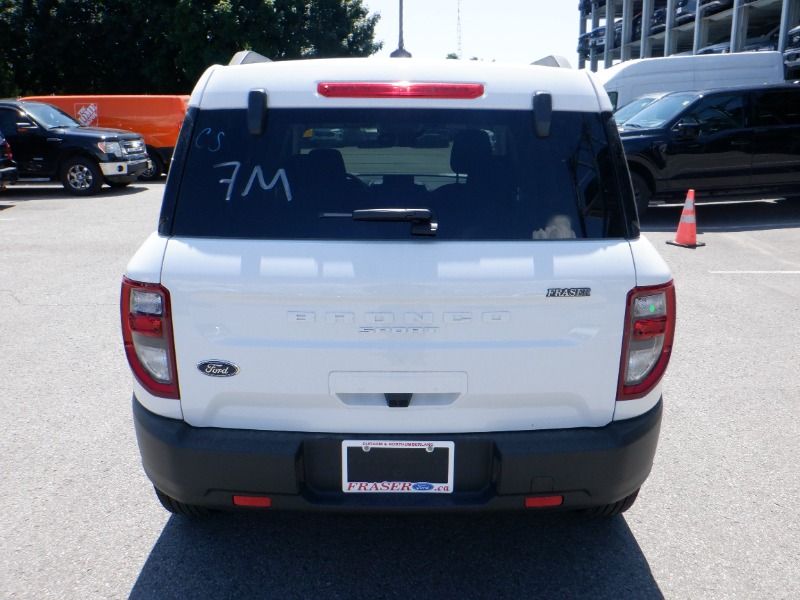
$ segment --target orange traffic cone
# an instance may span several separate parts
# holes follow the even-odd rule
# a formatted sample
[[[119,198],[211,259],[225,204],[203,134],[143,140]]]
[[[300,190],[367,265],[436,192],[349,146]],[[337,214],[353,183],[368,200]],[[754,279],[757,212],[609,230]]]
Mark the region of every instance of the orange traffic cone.
[[[694,199],[695,193],[693,189],[689,189],[687,194],[674,241],[666,241],[667,244],[690,248],[705,246],[704,242],[697,242],[696,237],[696,219]]]

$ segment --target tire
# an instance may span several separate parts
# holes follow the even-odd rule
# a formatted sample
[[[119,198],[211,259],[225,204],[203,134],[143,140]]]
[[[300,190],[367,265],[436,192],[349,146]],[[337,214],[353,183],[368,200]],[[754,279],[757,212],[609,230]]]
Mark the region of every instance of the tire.
[[[101,189],[103,182],[103,176],[97,164],[92,160],[84,157],[76,156],[66,160],[62,166],[61,171],[61,182],[64,188],[70,193],[77,196],[87,196],[97,194]]]
[[[139,174],[138,179],[144,181],[154,181],[159,179],[164,171],[164,165],[163,161],[157,152],[153,151],[147,153],[151,161],[153,166]]]
[[[646,213],[653,194],[646,180],[640,175],[636,173],[631,173],[631,180],[633,187],[634,195],[638,213],[640,220]]]
[[[603,506],[595,507],[582,511],[583,515],[589,518],[609,518],[623,513],[632,507],[639,493],[639,489],[638,489],[625,498],[614,503]]]
[[[182,503],[167,495],[156,488],[154,488],[157,497],[163,507],[171,513],[193,519],[207,517],[211,512],[208,508]]]

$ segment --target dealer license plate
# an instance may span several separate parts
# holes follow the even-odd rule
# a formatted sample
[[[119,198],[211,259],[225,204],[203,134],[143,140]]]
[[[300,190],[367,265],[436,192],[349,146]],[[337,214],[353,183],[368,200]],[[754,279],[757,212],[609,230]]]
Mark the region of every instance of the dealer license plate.
[[[343,440],[342,445],[342,490],[346,493],[453,493],[454,456],[454,442],[443,441],[354,440]]]

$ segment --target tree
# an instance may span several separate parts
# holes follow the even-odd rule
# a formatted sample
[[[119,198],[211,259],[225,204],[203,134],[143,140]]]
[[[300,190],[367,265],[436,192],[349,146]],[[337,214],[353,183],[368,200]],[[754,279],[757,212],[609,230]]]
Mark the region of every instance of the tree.
[[[9,51],[19,43],[19,38],[14,32],[11,26],[11,18],[14,9],[13,2],[6,0],[0,0],[0,40],[2,40],[1,46],[9,46],[8,48],[1,47],[2,53],[0,53],[0,96],[12,95],[16,94],[16,86],[14,82],[14,66],[12,62],[12,57]]]
[[[312,0],[309,4],[307,32],[308,47],[304,53],[306,57],[367,56],[379,51],[382,45],[374,42],[374,28],[380,16],[368,16],[367,9],[363,7],[360,0],[347,1],[331,0]]]
[[[0,57],[0,95],[63,93],[188,93],[205,68],[214,63],[226,63],[236,51],[250,48],[274,59],[371,55],[382,46],[374,41],[374,30],[380,16],[371,15],[359,0],[0,0],[0,39],[4,40]]]

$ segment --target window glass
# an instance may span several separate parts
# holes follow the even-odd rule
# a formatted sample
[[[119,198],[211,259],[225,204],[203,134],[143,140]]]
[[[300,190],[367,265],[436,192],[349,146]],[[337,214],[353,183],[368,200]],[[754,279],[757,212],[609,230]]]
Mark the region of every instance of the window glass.
[[[632,101],[614,112],[614,119],[618,124],[622,124],[626,121],[631,118],[658,99],[658,96],[643,96]]]
[[[247,133],[245,110],[199,111],[185,157],[182,179],[170,178],[168,186],[179,185],[171,234],[184,236],[286,239],[408,239],[420,223],[383,219],[363,220],[353,211],[369,209],[426,209],[431,213],[437,239],[488,239],[513,240],[624,237],[626,233],[618,173],[610,151],[603,118],[600,114],[553,112],[551,136],[537,138],[531,111],[431,110],[275,109],[268,112],[266,132],[258,137]]]
[[[32,116],[43,126],[48,129],[60,127],[76,127],[80,125],[71,117],[59,109],[48,104],[31,102],[26,102],[23,106],[28,113]]]
[[[754,125],[758,127],[792,125],[800,125],[800,90],[782,90],[761,93],[755,95],[755,106]]]
[[[685,92],[681,93],[676,93],[665,96],[649,105],[627,120],[624,124],[624,129],[639,128],[649,129],[661,127],[676,117],[688,106],[698,98],[698,92]]]
[[[682,122],[698,125],[700,135],[707,135],[727,130],[739,129],[744,127],[744,94],[724,94],[705,97],[682,118]]]

